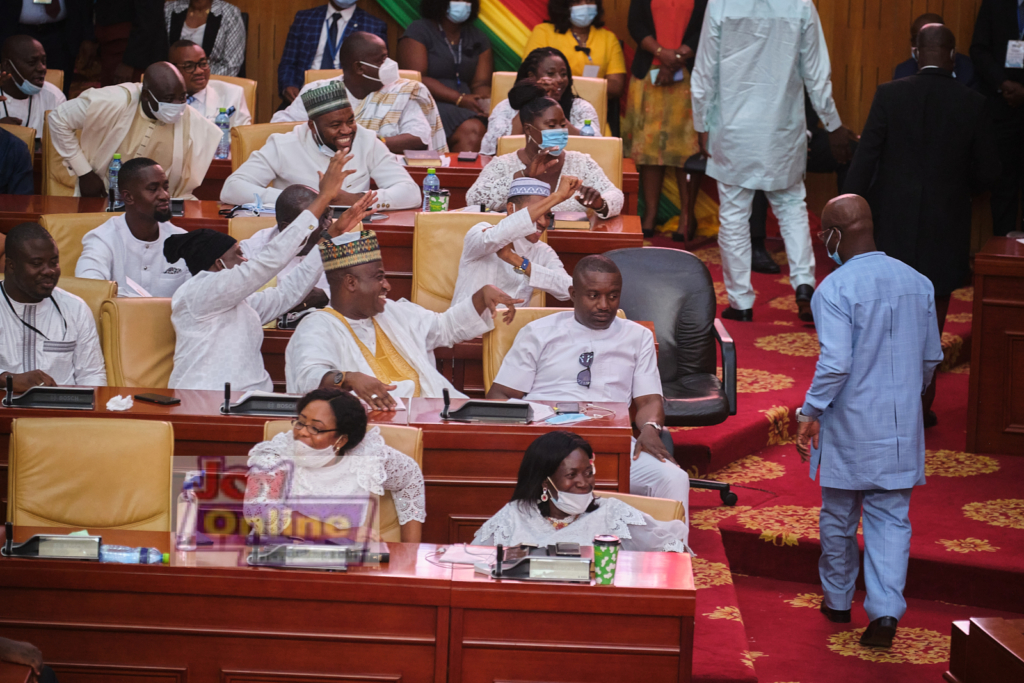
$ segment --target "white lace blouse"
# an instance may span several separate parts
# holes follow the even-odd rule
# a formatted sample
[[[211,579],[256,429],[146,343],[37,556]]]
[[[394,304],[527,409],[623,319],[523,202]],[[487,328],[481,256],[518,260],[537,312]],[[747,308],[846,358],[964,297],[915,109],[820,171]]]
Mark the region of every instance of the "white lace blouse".
[[[378,427],[371,427],[358,445],[343,455],[340,460],[329,458],[328,464],[303,458],[290,431],[276,435],[272,440],[257,444],[249,453],[248,465],[250,469],[244,501],[244,517],[255,525],[261,520],[289,518],[288,501],[293,498],[325,498],[373,494],[380,496],[391,490],[400,525],[413,520],[422,522],[426,519],[424,482],[421,470],[412,458],[386,445]],[[278,510],[272,517],[271,510]]]
[[[543,517],[535,504],[521,505],[519,500],[507,504],[477,531],[473,540],[472,545],[493,546],[500,543],[506,547],[526,543],[544,546],[560,542],[573,542],[588,546],[592,545],[595,535],[612,534],[619,537],[624,551],[646,551],[691,552],[687,546],[688,526],[682,521],[661,522],[615,498],[599,498],[597,510],[582,514],[564,528],[556,529],[549,520]]]
[[[516,152],[495,158],[485,167],[466,194],[466,201],[468,205],[481,204],[495,211],[505,212],[508,193],[514,174],[526,168]],[[624,194],[607,177],[602,169],[588,154],[566,150],[561,175],[570,175],[581,178],[583,186],[591,187],[599,192],[608,207],[604,217],[619,216],[624,204]],[[574,197],[553,207],[554,212],[580,212],[586,209]]]
[[[480,152],[487,155],[492,155],[496,154],[498,139],[503,136],[512,135],[513,121],[518,111],[513,109],[507,98],[496,105],[489,117],[487,131],[482,141]],[[590,120],[593,128],[600,136],[602,128],[596,110],[589,102],[577,96],[573,103],[569,118],[571,125],[580,130],[584,125],[586,120]]]

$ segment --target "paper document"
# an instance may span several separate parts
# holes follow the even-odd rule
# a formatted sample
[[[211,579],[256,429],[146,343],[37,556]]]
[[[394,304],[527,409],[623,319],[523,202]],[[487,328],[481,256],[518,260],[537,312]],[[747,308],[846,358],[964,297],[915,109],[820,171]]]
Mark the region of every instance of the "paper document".
[[[140,297],[152,298],[152,295],[140,285],[130,278],[126,276],[126,282],[129,287]]]
[[[495,549],[487,547],[477,547],[466,544],[457,544],[445,548],[438,560],[443,563],[470,565],[474,565],[479,562],[492,560],[495,556]]]

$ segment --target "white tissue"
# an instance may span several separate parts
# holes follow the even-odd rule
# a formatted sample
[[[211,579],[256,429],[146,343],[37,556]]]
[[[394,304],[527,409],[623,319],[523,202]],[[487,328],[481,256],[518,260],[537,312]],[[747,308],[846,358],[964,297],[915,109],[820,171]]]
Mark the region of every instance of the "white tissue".
[[[114,411],[125,411],[129,409],[133,406],[133,400],[130,395],[126,396],[117,395],[109,400],[106,405],[107,410]]]

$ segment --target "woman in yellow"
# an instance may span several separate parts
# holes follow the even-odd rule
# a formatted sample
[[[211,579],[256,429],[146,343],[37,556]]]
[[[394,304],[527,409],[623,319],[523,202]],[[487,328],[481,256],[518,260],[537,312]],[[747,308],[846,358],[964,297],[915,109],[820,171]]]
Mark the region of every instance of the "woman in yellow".
[[[667,167],[674,167],[677,179],[682,211],[677,232],[672,238],[684,242],[693,232],[690,196],[697,191],[698,179],[695,174],[688,187],[684,165],[687,159],[699,150],[698,139],[693,127],[690,87],[690,72],[700,36],[707,0],[631,0],[627,27],[638,47],[631,69],[633,77],[629,87],[627,110],[622,125],[624,151],[639,167],[644,204],[642,226],[645,236],[653,235],[664,176]]]
[[[548,0],[549,19],[535,27],[527,41],[525,51],[527,55],[536,48],[551,47],[558,49],[567,59],[573,76],[606,78],[609,99],[618,99],[624,91],[627,76],[622,48],[616,34],[604,28],[602,0]]]

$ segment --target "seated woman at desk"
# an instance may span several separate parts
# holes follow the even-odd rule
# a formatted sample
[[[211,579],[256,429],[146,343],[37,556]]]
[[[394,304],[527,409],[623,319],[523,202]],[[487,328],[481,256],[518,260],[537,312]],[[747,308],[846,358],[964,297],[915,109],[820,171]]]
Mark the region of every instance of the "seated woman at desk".
[[[481,204],[495,211],[503,211],[512,179],[519,177],[531,177],[546,182],[555,188],[563,175],[574,176],[582,180],[582,187],[576,196],[554,207],[555,212],[593,210],[598,216],[605,218],[620,215],[624,201],[623,192],[612,183],[601,168],[588,154],[565,150],[569,134],[566,119],[561,105],[534,85],[528,83],[515,87],[510,93],[510,101],[519,106],[519,115],[526,138],[525,148],[495,158],[484,168],[465,196],[468,205]]]
[[[264,532],[283,533],[291,523],[290,498],[336,498],[345,496],[384,495],[385,490],[392,492],[401,528],[400,533],[402,542],[419,542],[426,515],[424,480],[418,465],[412,458],[388,446],[376,426],[369,428],[365,409],[356,397],[339,389],[317,389],[305,395],[298,403],[298,416],[293,422],[293,430],[276,435],[272,440],[257,444],[249,453],[249,474],[244,503],[244,516],[254,527]]]
[[[560,542],[573,542],[591,546],[596,535],[613,534],[619,537],[624,550],[689,552],[687,545],[688,525],[680,520],[661,522],[617,499],[608,497],[596,499],[593,494],[595,480],[594,453],[588,442],[578,435],[563,430],[542,435],[528,447],[521,464],[511,502],[506,505],[477,531],[472,544],[492,546],[498,544],[512,546],[524,543],[544,546]]]
[[[572,72],[563,53],[553,47],[532,50],[524,60],[516,76],[516,84],[531,84],[543,90],[545,94],[559,103],[563,110],[569,114],[569,135],[578,135],[588,119],[595,131],[600,134],[601,126],[596,109],[589,102],[575,94],[573,87]],[[508,98],[496,104],[488,119],[487,131],[482,141],[480,150],[482,154],[495,155],[498,141],[501,136],[524,134],[518,111],[522,101],[517,105],[510,89]]]

